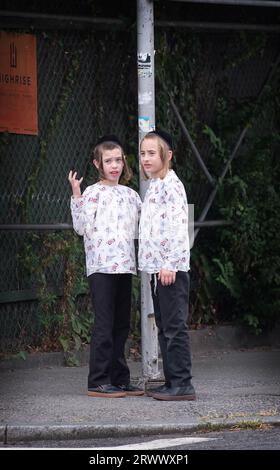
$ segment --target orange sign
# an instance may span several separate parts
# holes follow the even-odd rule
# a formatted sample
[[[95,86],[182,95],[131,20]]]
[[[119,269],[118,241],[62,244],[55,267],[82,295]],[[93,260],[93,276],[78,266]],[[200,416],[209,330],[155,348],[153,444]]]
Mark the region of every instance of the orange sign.
[[[37,78],[36,55],[36,39],[35,35],[0,32],[0,132],[7,132],[19,134],[25,134],[38,135],[37,95]]]

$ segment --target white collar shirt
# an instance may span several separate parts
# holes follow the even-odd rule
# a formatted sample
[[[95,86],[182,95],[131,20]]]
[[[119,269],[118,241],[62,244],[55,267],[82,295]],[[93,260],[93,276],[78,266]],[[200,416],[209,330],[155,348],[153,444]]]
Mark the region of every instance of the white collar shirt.
[[[108,273],[132,273],[136,275],[135,240],[138,236],[138,224],[141,207],[141,200],[138,194],[131,188],[121,185],[117,185],[113,186],[96,183],[86,188],[83,194],[80,198],[75,198],[71,197],[71,211],[74,229],[79,235],[83,236],[86,260],[87,277],[95,272]]]
[[[187,198],[184,186],[173,170],[169,170],[164,179],[157,178],[151,180],[142,205],[139,230],[139,251],[138,256],[139,270],[149,273],[158,273],[162,268],[172,271],[188,271],[190,255],[188,227],[188,207]]]

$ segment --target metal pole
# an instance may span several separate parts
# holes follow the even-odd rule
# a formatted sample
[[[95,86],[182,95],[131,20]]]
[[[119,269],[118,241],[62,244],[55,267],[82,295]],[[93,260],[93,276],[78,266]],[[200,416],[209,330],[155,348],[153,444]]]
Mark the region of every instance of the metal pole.
[[[217,22],[195,21],[189,21],[155,20],[155,27],[164,28],[177,28],[175,29],[183,28],[195,30],[212,30],[221,31],[225,30],[234,31],[247,31],[251,32],[260,31],[275,32],[279,32],[280,28],[280,24],[257,24],[241,23]]]
[[[146,133],[155,128],[155,102],[154,57],[154,13],[152,0],[137,0],[137,53],[138,75],[138,129],[139,143]],[[157,329],[155,324],[153,304],[151,295],[150,286],[149,275],[145,273],[141,273],[141,332],[142,354],[142,366],[143,376],[145,380],[158,378],[160,374],[158,368],[158,350]],[[143,201],[148,186],[148,182],[143,180],[140,171],[140,194]]]
[[[73,230],[73,225],[66,223],[59,223],[55,224],[0,224],[0,231],[22,231],[20,232],[27,231],[54,231]],[[219,226],[232,225],[232,221],[222,220],[209,220],[201,222],[194,222],[194,227],[214,227]]]
[[[42,25],[51,25],[57,28],[64,28],[87,27],[85,26],[100,28],[107,27],[111,29],[117,28],[120,29],[124,29],[126,25],[125,21],[117,18],[113,18],[82,16],[64,15],[50,14],[16,11],[0,10],[0,18],[5,19],[5,22],[10,23],[11,20],[15,21],[20,20],[23,22],[36,22],[35,26]]]
[[[0,224],[0,231],[38,231],[69,230],[73,230],[73,226],[72,224],[64,223],[58,223],[56,224]]]
[[[236,6],[243,6],[264,7],[280,7],[279,0],[170,0],[168,1],[178,2],[193,3],[193,4],[197,3],[210,4],[231,5]]]

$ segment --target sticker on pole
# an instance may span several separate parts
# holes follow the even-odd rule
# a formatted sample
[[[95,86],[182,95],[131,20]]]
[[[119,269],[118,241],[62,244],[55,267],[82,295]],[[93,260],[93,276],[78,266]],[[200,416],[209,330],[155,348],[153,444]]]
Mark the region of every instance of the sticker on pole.
[[[138,120],[139,122],[139,127],[141,131],[146,133],[150,131],[150,118],[147,116],[139,116]]]
[[[144,78],[151,77],[152,73],[151,54],[147,53],[143,53],[142,52],[138,53],[138,76],[142,78]]]
[[[138,103],[141,105],[148,104],[152,102],[152,93],[150,90],[149,92],[145,92],[141,93],[138,94]]]

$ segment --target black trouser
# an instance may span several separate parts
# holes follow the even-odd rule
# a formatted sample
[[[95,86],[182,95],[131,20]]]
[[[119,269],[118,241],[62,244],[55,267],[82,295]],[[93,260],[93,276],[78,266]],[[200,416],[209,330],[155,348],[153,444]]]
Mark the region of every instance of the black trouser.
[[[169,286],[163,286],[158,279],[155,287],[155,275],[152,275],[151,285],[155,317],[155,321],[158,328],[158,337],[162,356],[165,379],[168,386],[175,387],[180,387],[189,384],[191,379],[191,360],[190,343],[187,325],[189,294],[189,273],[180,271],[176,273],[176,279],[175,283]]]
[[[110,383],[116,385],[127,384],[130,380],[130,374],[125,357],[125,344],[128,336],[130,325],[131,299],[132,274],[111,274],[95,273],[89,276],[89,282],[94,313],[94,322],[91,339],[88,384],[89,388],[98,385]]]

